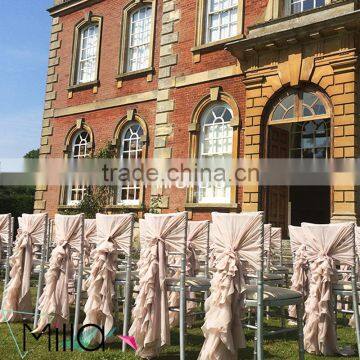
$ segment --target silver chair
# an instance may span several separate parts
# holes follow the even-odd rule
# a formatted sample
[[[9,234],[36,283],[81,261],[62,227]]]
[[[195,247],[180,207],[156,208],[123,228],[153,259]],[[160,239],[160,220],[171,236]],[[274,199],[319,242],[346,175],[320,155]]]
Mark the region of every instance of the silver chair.
[[[195,312],[196,304],[203,305],[208,295],[208,291],[210,287],[210,279],[209,264],[210,244],[209,240],[210,230],[210,221],[188,221],[187,241],[185,277],[185,302],[187,310],[187,314],[189,318],[199,316],[205,313],[203,308]],[[180,289],[180,272],[185,270],[180,267],[182,255],[184,254],[175,252],[168,252],[168,263],[169,275],[166,280],[170,292],[169,307],[169,311],[175,313],[176,319],[180,309],[179,305]]]
[[[253,309],[257,309],[255,324],[245,324],[245,327],[255,330],[255,337],[254,358],[260,360],[264,359],[263,340],[264,336],[272,336],[297,331],[298,335],[299,359],[304,360],[303,323],[304,304],[302,294],[295,291],[280,287],[265,285],[266,281],[264,279],[264,260],[262,257],[260,265],[260,269],[256,274],[257,285],[247,285],[245,293],[245,306]],[[282,319],[287,318],[286,314],[281,311],[281,309],[288,306],[296,306],[297,310],[297,328],[284,328],[285,323],[282,321],[282,327],[277,330],[264,330],[264,309],[279,308],[281,312],[278,316]],[[268,259],[267,266],[270,266],[270,259]]]

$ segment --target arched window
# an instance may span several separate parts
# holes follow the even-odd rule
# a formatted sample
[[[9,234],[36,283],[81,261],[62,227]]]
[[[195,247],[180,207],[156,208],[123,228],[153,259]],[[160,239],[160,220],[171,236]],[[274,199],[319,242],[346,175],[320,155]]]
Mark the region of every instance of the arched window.
[[[85,130],[80,130],[74,134],[71,144],[71,150],[69,156],[70,158],[77,159],[86,158],[90,156],[89,143],[90,145],[90,134]],[[88,187],[82,184],[76,184],[69,188],[68,195],[68,202],[67,200],[68,205],[78,205],[84,197],[87,191]]]
[[[329,109],[325,104],[323,97],[320,92],[314,91],[292,90],[285,93],[278,101],[275,105],[272,112],[271,111],[269,122],[274,124],[284,122],[295,122],[322,119],[325,117],[330,117]]]
[[[213,160],[217,160],[224,164],[223,160],[232,159],[233,147],[233,128],[231,122],[233,115],[232,111],[229,105],[224,102],[216,102],[209,105],[205,110],[201,117],[201,123],[199,147],[199,155],[200,159]],[[199,184],[198,193],[198,202],[203,203],[230,203],[231,199],[231,187],[229,183],[225,181],[214,182],[214,179],[202,179],[203,181]]]
[[[142,138],[144,134],[144,131],[140,124],[136,121],[130,121],[122,130],[120,137],[121,138],[120,147],[120,159],[141,159],[143,155],[143,143]],[[141,191],[142,185],[138,182],[132,182],[130,183],[120,185],[118,191],[118,203],[128,205],[140,205]]]
[[[92,23],[80,29],[78,50],[77,59],[77,73],[76,82],[79,84],[91,82],[96,80],[97,76],[96,72],[97,72],[98,45],[99,39],[99,23]]]
[[[152,6],[144,6],[131,13],[129,20],[128,44],[127,67],[127,72],[136,71],[150,67],[150,48],[151,32],[152,10]]]

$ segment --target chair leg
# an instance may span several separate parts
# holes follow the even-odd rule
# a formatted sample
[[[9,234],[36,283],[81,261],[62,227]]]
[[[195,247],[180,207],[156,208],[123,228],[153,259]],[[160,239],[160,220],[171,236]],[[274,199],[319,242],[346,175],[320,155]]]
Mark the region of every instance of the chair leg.
[[[304,347],[304,343],[303,326],[304,306],[303,301],[296,306],[297,310],[297,316],[298,332],[298,336],[299,356],[299,360],[304,360],[304,352],[305,354]]]
[[[334,301],[334,325],[336,331],[337,328],[337,324],[338,308],[337,295],[336,295],[333,297]]]
[[[130,282],[126,284],[125,290],[124,309],[123,314],[124,318],[123,327],[123,335],[126,336],[128,335],[130,319],[131,309],[132,288]],[[122,347],[122,351],[125,352],[126,348],[126,344],[127,343],[123,342]]]
[[[185,286],[181,286],[180,295],[180,330],[179,328],[180,334],[180,360],[185,360],[185,348],[186,344],[185,342],[186,322],[186,295]]]
[[[286,327],[285,316],[285,308],[283,307],[280,308],[281,322],[281,328],[285,328]]]
[[[258,357],[257,350],[257,331],[255,331],[254,340],[254,354],[253,352],[254,356],[254,360],[257,360],[257,355]]]
[[[354,310],[355,324],[357,340],[358,354],[359,358],[360,356],[360,321],[359,306],[359,302],[358,291],[355,291],[355,296],[353,296],[353,304]]]

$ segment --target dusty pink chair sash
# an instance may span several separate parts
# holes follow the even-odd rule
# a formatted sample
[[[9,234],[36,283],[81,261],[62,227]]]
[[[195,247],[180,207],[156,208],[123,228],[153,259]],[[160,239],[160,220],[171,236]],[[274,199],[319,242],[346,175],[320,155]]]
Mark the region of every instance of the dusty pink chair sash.
[[[194,277],[199,267],[198,257],[196,251],[206,256],[207,256],[207,251],[209,232],[209,221],[188,221],[187,245],[186,268],[186,276],[190,277]],[[169,296],[169,307],[178,307],[180,303],[180,292],[171,292]],[[170,327],[178,326],[179,321],[179,312],[170,311],[169,314]],[[187,313],[190,314],[197,307],[197,303],[190,300],[187,304]],[[187,298],[194,298],[196,294],[191,293],[187,294]],[[186,324],[191,325],[193,319],[189,318]],[[178,279],[180,275],[180,269],[175,275]],[[177,256],[176,259],[179,264],[180,257]]]
[[[354,255],[354,223],[322,225],[316,225],[304,223],[302,227],[305,238],[306,253],[310,264],[310,274],[309,295],[305,305],[306,323],[304,329],[304,339],[305,349],[310,353],[321,354],[328,356],[338,353],[336,332],[334,325],[334,314],[332,306],[332,281],[336,280],[336,262],[345,265],[352,266]]]
[[[168,313],[168,301],[166,283],[166,249],[171,251],[182,252],[186,241],[185,236],[187,224],[187,212],[163,215],[146,214],[144,220],[140,220],[140,242],[141,248],[140,259],[138,263],[139,279],[139,291],[133,311],[133,323],[130,329],[130,335],[135,337],[138,346],[137,355],[143,358],[154,357],[158,356],[161,346],[170,343],[170,333]]]
[[[293,255],[293,274],[291,280],[291,289],[299,292],[303,294],[305,300],[306,300],[308,293],[309,280],[308,275],[308,259],[307,261],[305,242],[303,231],[301,227],[289,226],[290,244]],[[296,306],[289,306],[289,316],[296,318],[297,315],[296,310]]]
[[[84,222],[84,262],[85,266],[89,266],[90,262],[90,260],[91,246],[96,243],[96,220],[94,219],[86,219]]]
[[[212,213],[213,224],[211,231],[212,245],[214,249],[215,263],[215,272],[211,284],[211,294],[205,305],[206,311],[205,322],[202,329],[205,339],[199,358],[201,360],[237,359],[237,352],[239,348],[244,348],[246,343],[241,321],[244,309],[244,276],[243,271],[245,264],[255,269],[260,269],[261,251],[261,244],[263,228],[263,213],[224,214]]]
[[[74,265],[72,261],[71,250],[78,252],[81,257],[81,245],[83,229],[83,215],[62,215],[56,214],[54,222],[55,230],[55,242],[56,246],[53,250],[49,262],[49,267],[45,275],[45,286],[39,301],[40,316],[38,325],[34,332],[40,332],[49,323],[55,323],[60,327],[69,320],[69,304],[70,300],[69,291],[69,282],[74,278]]]
[[[8,214],[3,214],[5,215],[0,215],[0,253],[1,255],[2,248],[3,246],[8,244],[9,238],[9,232],[11,225],[11,220],[9,220],[10,218]]]
[[[5,289],[3,298],[2,307],[1,321],[8,321],[25,316],[16,312],[31,313],[32,311],[30,288],[30,279],[33,263],[34,250],[34,245],[43,245],[45,237],[46,227],[46,214],[34,214],[36,215],[23,214],[19,221],[19,228],[14,247],[13,254],[10,258],[10,264],[11,268],[10,275],[10,280]]]
[[[86,282],[88,297],[84,309],[86,316],[83,324],[95,324],[99,326],[104,326],[105,336],[112,330],[114,321],[113,318],[113,302],[115,294],[115,279],[117,267],[117,259],[119,251],[129,256],[131,245],[131,241],[133,222],[133,214],[111,215],[96,214],[97,248],[92,253],[93,263],[92,263],[90,276]]]

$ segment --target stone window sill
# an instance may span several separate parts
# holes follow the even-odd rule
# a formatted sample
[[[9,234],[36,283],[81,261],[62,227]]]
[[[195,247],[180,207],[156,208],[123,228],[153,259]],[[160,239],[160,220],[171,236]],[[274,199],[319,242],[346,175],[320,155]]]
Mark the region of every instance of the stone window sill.
[[[83,83],[72,85],[68,87],[68,91],[71,92],[80,91],[92,88],[97,88],[100,84],[99,80],[95,80],[95,81],[84,83]]]
[[[153,67],[149,67],[147,68],[135,71],[133,71],[122,73],[117,75],[116,79],[118,80],[122,80],[130,78],[143,77],[150,75],[151,75],[154,73],[154,69]]]
[[[238,204],[234,203],[225,204],[215,203],[186,203],[185,205],[185,209],[225,209],[236,210],[239,208]]]
[[[220,40],[215,42],[207,43],[201,45],[195,46],[191,48],[191,52],[194,54],[198,54],[203,53],[214,51],[218,49],[224,48],[225,44],[226,44],[233,41],[240,40],[244,38],[244,34],[240,34],[232,37]]]

